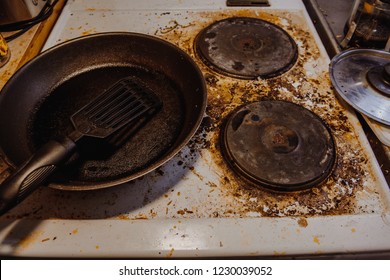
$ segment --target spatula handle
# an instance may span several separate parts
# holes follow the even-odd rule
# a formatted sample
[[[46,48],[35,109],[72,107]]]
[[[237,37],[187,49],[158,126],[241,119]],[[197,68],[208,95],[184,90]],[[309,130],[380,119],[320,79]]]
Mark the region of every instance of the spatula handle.
[[[76,151],[76,144],[70,139],[66,138],[63,142],[50,141],[41,148],[21,167],[1,184],[0,189],[0,215],[2,215],[25,199],[30,194],[41,185],[44,184],[51,174],[66,162]]]

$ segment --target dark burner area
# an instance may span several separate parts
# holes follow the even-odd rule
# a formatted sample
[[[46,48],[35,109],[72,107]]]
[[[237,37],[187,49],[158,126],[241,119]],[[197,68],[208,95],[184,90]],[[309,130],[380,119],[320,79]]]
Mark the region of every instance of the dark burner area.
[[[226,19],[216,22],[202,30],[195,39],[195,49],[198,54],[205,64],[215,71],[226,75],[245,79],[268,78],[280,75],[290,69],[296,61],[298,56],[298,52],[296,44],[289,34],[279,27],[269,22],[255,18],[237,17]]]
[[[260,101],[243,106],[232,114],[227,121],[221,136],[224,157],[234,171],[255,185],[279,191],[290,191],[301,190],[321,184],[329,175],[333,168],[336,156],[333,138],[329,129],[317,115],[301,106],[285,101]]]

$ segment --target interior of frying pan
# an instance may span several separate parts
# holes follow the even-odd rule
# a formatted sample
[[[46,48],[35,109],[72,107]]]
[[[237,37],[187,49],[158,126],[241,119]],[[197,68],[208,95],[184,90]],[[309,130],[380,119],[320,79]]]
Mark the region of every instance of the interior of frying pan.
[[[202,74],[196,65],[187,54],[168,42],[151,36],[133,33],[103,33],[76,39],[53,48],[45,52],[19,70],[4,87],[0,97],[0,145],[8,160],[15,166],[22,164],[35,150],[50,139],[60,138],[70,133],[73,129],[70,118],[73,113],[120,79],[129,76],[135,76],[141,80],[156,93],[163,103],[162,109],[149,121],[114,149],[105,142],[87,139],[80,144],[80,156],[71,160],[52,180],[52,186],[63,189],[93,189],[106,187],[129,181],[152,171],[174,156],[190,139],[200,124],[206,105],[206,90]]]

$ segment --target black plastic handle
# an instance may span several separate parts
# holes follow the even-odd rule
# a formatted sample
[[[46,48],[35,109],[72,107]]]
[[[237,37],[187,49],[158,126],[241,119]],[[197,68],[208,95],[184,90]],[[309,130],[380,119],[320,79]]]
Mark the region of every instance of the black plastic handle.
[[[0,215],[2,215],[25,199],[30,194],[40,186],[46,182],[50,175],[67,161],[76,151],[76,144],[70,139],[66,138],[63,142],[50,141],[41,148],[21,167],[1,184],[0,189]]]

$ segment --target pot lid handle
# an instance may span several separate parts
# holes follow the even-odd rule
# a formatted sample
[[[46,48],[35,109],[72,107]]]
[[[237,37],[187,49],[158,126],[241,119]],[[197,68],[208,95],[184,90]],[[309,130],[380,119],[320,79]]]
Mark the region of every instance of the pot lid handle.
[[[390,97],[390,63],[387,63],[386,65],[374,67],[368,70],[367,75],[366,73],[366,78],[371,85],[379,92],[389,97]]]

